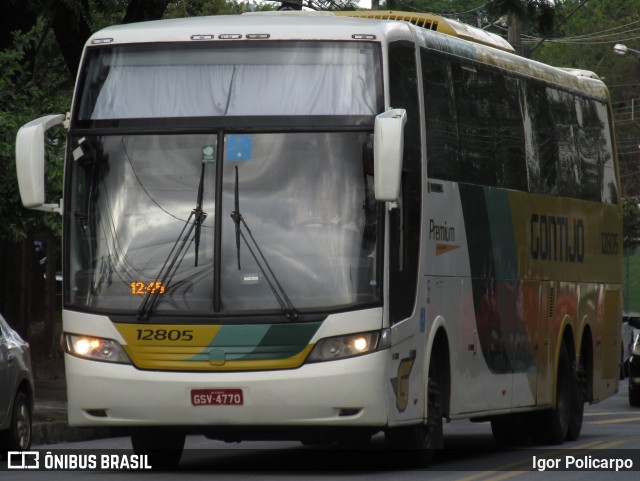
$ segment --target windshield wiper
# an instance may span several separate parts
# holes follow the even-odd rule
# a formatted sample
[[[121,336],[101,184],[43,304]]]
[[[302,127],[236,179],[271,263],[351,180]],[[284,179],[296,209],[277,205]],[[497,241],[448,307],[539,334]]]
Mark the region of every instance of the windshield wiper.
[[[265,278],[281,309],[285,316],[288,320],[296,320],[300,317],[300,313],[295,308],[270,266],[268,262],[251,232],[239,209],[239,187],[238,166],[235,166],[235,192],[234,205],[235,209],[230,215],[235,224],[238,270],[241,270],[240,259],[240,239],[242,239],[261,272]],[[241,226],[243,226],[255,248],[255,252],[251,246],[245,235]]]
[[[196,207],[192,210],[162,267],[159,274],[154,282],[155,286],[166,286],[185,256],[193,233],[195,229],[194,242],[195,240],[195,265],[197,268],[198,262],[201,227],[207,215],[202,209],[203,194],[205,171],[205,163],[203,163],[201,172],[196,201]],[[147,292],[137,312],[137,321],[147,321],[155,306],[162,290],[158,288]]]
[[[196,207],[192,212],[195,218],[195,260],[194,267],[198,267],[199,249],[200,242],[201,226],[208,215],[202,210],[203,192],[205,172],[205,162],[202,163],[201,173],[197,196]]]

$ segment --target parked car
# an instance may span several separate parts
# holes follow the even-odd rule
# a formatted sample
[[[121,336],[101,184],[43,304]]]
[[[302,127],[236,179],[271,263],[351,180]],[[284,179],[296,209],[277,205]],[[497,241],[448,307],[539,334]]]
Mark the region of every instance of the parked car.
[[[29,344],[22,339],[19,334],[10,327],[4,318],[0,314],[0,454],[5,455],[7,451],[16,451],[27,450],[31,447],[32,431],[32,419],[34,395],[34,383]]]
[[[640,318],[634,317],[628,320],[629,325],[633,327],[636,334],[635,335],[633,347],[629,363],[629,378],[628,382],[629,390],[628,392],[630,405],[636,407],[640,407],[640,336],[636,330],[640,329]]]
[[[622,318],[621,343],[620,375],[620,379],[625,379],[628,375],[628,367],[636,335],[640,332],[629,324],[629,320],[634,318],[636,319],[640,319],[640,312],[624,312]]]

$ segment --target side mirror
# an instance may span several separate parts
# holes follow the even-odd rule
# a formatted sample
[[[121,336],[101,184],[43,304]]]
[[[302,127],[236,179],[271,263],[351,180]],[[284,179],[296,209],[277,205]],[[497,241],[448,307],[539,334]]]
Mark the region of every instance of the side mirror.
[[[404,127],[406,123],[406,109],[393,109],[376,116],[374,130],[374,162],[375,196],[378,201],[396,202],[399,198],[400,192],[404,143]]]
[[[24,206],[31,209],[49,211],[59,211],[59,206],[55,204],[45,204],[45,131],[65,121],[65,115],[49,115],[32,121],[21,127],[17,133],[16,146],[16,163],[18,183],[21,197]]]

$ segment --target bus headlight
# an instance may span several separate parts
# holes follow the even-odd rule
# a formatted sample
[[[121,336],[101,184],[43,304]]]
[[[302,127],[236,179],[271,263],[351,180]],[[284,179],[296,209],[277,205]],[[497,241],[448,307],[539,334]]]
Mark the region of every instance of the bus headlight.
[[[375,331],[339,336],[322,339],[317,342],[307,360],[307,362],[317,362],[328,361],[347,358],[365,354],[375,351],[387,348],[390,342],[390,333],[388,329],[384,329],[380,331]]]
[[[69,354],[74,356],[98,361],[131,364],[131,362],[120,343],[114,340],[101,338],[71,334],[64,334],[62,345],[63,349]]]

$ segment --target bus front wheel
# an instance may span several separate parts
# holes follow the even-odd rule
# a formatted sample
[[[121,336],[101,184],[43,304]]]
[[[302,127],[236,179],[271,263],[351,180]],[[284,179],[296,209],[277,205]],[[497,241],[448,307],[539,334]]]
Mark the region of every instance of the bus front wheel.
[[[385,432],[385,442],[389,448],[403,450],[403,454],[409,456],[409,463],[423,466],[427,466],[431,464],[436,449],[443,449],[443,426],[445,381],[442,372],[438,370],[437,363],[432,359],[429,371],[427,405],[428,403],[427,423],[391,428]]]

